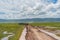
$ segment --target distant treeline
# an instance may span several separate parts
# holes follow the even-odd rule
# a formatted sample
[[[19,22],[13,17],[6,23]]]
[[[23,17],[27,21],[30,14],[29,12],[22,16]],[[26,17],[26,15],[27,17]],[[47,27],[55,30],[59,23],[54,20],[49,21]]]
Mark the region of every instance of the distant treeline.
[[[17,23],[20,25],[28,25],[28,23]]]

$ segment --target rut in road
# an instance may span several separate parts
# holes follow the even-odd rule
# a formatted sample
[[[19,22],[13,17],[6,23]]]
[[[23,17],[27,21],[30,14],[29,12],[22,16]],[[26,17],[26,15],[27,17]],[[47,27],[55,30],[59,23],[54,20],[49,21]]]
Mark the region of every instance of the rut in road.
[[[42,32],[37,29],[32,27],[33,26],[27,26],[27,29],[26,40],[57,40],[48,35]]]

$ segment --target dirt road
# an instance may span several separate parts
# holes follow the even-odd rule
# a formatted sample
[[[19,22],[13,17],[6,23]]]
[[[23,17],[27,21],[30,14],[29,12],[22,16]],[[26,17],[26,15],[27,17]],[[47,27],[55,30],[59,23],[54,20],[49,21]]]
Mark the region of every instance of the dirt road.
[[[44,33],[37,29],[30,26],[27,26],[27,29],[26,40],[57,40],[52,37]]]
[[[20,38],[18,39],[21,40],[27,40],[25,38],[26,32],[26,28],[25,28],[22,33]]]

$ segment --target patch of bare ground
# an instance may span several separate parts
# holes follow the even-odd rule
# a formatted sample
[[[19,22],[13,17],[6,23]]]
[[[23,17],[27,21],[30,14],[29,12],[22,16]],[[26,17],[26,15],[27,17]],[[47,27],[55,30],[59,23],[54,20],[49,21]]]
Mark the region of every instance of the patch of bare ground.
[[[29,25],[25,28],[27,28],[26,40],[57,40],[48,35],[42,32],[37,29],[32,27],[32,26]]]

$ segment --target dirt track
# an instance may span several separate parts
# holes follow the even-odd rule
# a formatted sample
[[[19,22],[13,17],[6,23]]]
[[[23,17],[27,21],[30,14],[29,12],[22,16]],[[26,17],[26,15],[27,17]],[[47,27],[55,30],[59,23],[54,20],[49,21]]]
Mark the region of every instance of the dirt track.
[[[35,28],[34,28],[31,26],[27,26],[27,29],[26,40],[57,40],[48,35]]]

